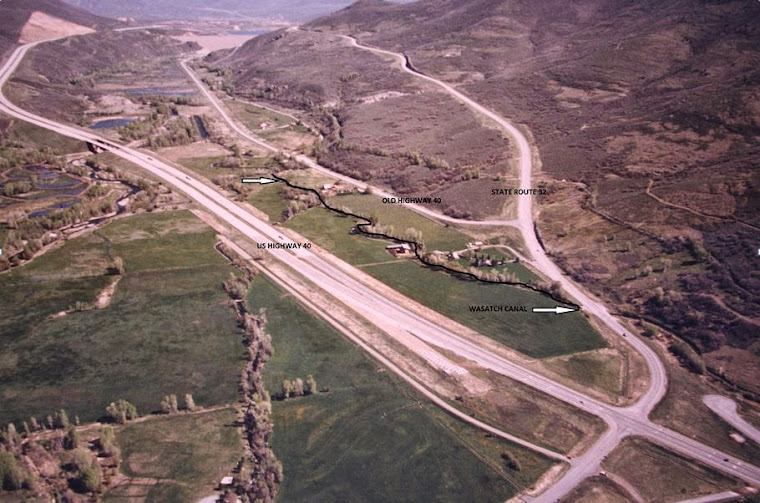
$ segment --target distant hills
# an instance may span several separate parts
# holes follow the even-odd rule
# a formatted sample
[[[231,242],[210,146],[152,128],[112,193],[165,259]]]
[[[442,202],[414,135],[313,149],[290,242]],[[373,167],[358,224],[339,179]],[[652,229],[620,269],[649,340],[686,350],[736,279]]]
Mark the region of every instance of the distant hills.
[[[351,3],[350,0],[180,0],[132,0],[128,1],[118,0],[66,0],[67,2],[97,14],[110,17],[131,17],[139,20],[178,19],[231,19],[251,20],[251,18],[281,18],[288,21],[299,22],[325,15]]]

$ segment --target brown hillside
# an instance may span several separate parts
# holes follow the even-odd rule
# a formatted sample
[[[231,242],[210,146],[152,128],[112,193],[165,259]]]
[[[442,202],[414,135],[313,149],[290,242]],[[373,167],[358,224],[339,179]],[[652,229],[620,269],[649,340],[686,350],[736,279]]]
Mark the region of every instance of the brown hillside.
[[[34,12],[40,12],[65,21],[91,28],[109,26],[113,25],[114,21],[94,15],[58,0],[3,0],[0,4],[0,44],[0,54],[4,53],[14,45],[19,39],[22,29]]]

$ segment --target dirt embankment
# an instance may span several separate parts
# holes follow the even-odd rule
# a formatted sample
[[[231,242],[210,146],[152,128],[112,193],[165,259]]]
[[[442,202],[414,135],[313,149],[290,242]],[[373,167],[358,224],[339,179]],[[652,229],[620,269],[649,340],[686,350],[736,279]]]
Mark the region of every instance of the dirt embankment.
[[[92,28],[64,20],[39,11],[34,11],[21,31],[19,42],[25,43],[48,39],[92,33],[95,31]]]

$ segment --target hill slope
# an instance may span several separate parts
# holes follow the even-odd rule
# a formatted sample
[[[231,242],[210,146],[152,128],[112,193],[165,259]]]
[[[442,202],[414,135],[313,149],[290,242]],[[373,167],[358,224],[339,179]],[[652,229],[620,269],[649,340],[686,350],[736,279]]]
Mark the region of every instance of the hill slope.
[[[745,386],[760,392],[760,305],[757,248],[760,241],[760,175],[757,168],[760,157],[760,45],[760,6],[757,2],[682,0],[672,2],[605,0],[544,1],[516,0],[424,0],[407,5],[368,0],[306,25],[305,29],[352,34],[372,45],[406,52],[416,68],[459,85],[463,91],[512,119],[529,125],[540,150],[544,172],[536,174],[550,185],[550,195],[540,203],[539,228],[547,247],[566,270],[632,315],[643,316],[685,338],[701,352],[710,366]]]
[[[2,21],[0,25],[0,55],[6,51],[19,41],[23,29],[34,13],[41,13],[47,22],[52,17],[76,25],[91,28],[101,26],[111,25],[113,21],[92,14],[76,7],[67,4],[59,0],[3,0],[0,4],[0,17]]]

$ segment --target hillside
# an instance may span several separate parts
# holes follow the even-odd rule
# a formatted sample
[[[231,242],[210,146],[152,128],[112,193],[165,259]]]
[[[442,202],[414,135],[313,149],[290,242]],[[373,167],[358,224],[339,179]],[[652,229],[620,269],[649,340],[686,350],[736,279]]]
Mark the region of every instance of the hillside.
[[[760,3],[681,0],[673,2],[605,0],[547,1],[538,3],[526,0],[423,0],[406,6],[369,0],[304,26],[309,30],[353,34],[366,43],[407,53],[414,67],[458,85],[463,91],[531,130],[542,156],[542,179],[550,189],[548,197],[540,201],[539,229],[548,249],[570,274],[605,296],[624,313],[643,318],[681,336],[701,352],[711,369],[756,392],[760,391],[760,304],[757,253],[760,231],[758,158],[760,57]]]
[[[509,161],[509,142],[500,131],[486,125],[477,117],[437,88],[392,68],[392,60],[349,46],[345,40],[300,30],[290,29],[263,35],[248,42],[230,56],[218,60],[215,54],[207,63],[227,80],[227,87],[240,97],[251,100],[263,99],[308,114],[312,122],[319,124],[326,139],[311,152],[324,165],[363,180],[372,180],[401,194],[442,199],[435,207],[452,215],[482,217],[501,213],[501,199],[479,197],[501,184],[497,180],[514,173]]]
[[[90,28],[111,25],[113,21],[97,16],[58,0],[3,0],[0,4],[0,17],[2,21],[0,25],[0,55],[11,48],[20,39],[23,29],[34,13],[43,14],[42,19],[48,21],[53,18],[66,22],[66,27],[70,29],[74,25]]]

